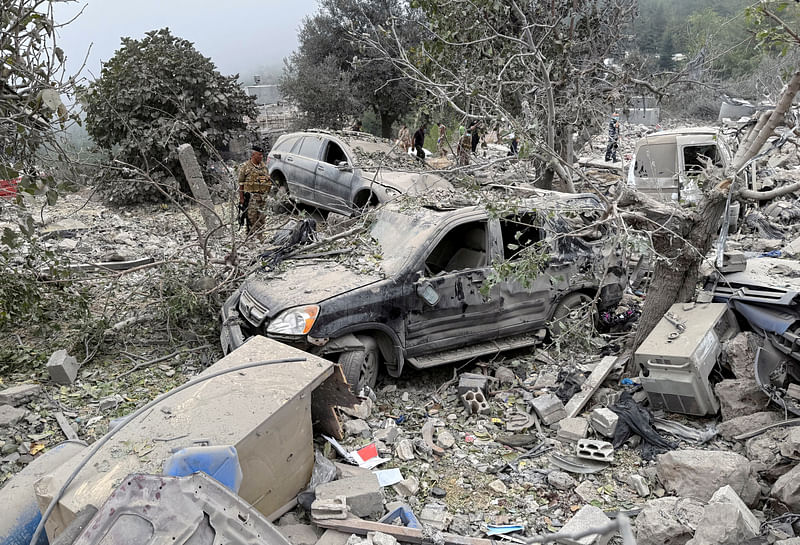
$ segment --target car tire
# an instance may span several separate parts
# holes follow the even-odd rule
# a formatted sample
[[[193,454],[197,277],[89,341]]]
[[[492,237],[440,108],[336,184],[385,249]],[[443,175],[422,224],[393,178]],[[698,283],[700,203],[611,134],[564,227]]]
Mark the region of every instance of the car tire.
[[[575,292],[564,297],[559,303],[554,311],[550,327],[550,332],[552,337],[557,337],[571,330],[585,331],[585,325],[581,322],[585,322],[587,307],[591,313],[591,325],[594,327],[596,316],[596,310],[592,298],[587,294],[580,292]]]
[[[380,357],[380,352],[375,339],[369,336],[359,335],[356,337],[361,341],[365,348],[364,350],[351,351],[342,353],[338,359],[338,363],[341,367],[344,375],[354,394],[358,394],[366,385],[373,389],[376,383],[379,369]]]

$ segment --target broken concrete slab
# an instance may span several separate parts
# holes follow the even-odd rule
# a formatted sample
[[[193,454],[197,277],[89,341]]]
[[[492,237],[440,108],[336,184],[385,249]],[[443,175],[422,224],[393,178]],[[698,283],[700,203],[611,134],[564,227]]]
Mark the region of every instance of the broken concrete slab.
[[[283,525],[279,527],[280,533],[293,545],[315,545],[320,537],[317,533],[314,526],[305,524],[292,524],[288,525]]]
[[[453,517],[447,512],[445,505],[435,504],[426,504],[423,508],[418,518],[421,523],[441,531],[446,531]]]
[[[728,503],[710,503],[704,508],[703,516],[698,525],[694,537],[685,544],[688,545],[739,545],[758,535],[752,532],[745,522],[742,514],[734,504]]]
[[[800,459],[800,428],[794,427],[788,430],[786,437],[780,445],[780,452],[782,456],[795,460]]]
[[[628,484],[634,488],[640,497],[648,497],[650,494],[650,490],[646,480],[643,476],[636,474],[631,474],[627,480]]]
[[[419,481],[416,476],[411,475],[400,482],[393,485],[393,489],[397,492],[397,494],[403,497],[411,497],[415,496],[419,489]]]
[[[800,464],[796,464],[794,468],[779,478],[775,483],[770,491],[770,497],[774,498],[783,503],[793,512],[800,512]]]
[[[717,426],[718,433],[724,438],[731,441],[735,436],[758,429],[778,421],[782,419],[779,413],[772,411],[763,411],[737,417],[725,421]]]
[[[559,398],[553,394],[547,394],[542,396],[536,397],[533,401],[533,407],[537,415],[544,425],[551,425],[561,420],[566,417],[566,412],[563,404]]]
[[[709,503],[727,503],[735,506],[741,520],[746,529],[747,533],[753,534],[749,537],[753,537],[759,533],[760,529],[760,524],[758,520],[733,489],[728,484],[717,490],[711,498]]]
[[[599,434],[609,438],[613,438],[619,418],[617,414],[605,407],[601,407],[593,410],[590,414],[589,418],[589,422],[593,429]]]
[[[344,431],[347,436],[361,437],[367,439],[369,439],[372,433],[371,429],[365,420],[358,419],[345,421],[342,426]]]
[[[52,381],[60,385],[70,385],[76,380],[79,365],[75,357],[68,355],[66,351],[62,349],[54,352],[50,357],[46,366]]]
[[[415,459],[413,443],[410,439],[404,438],[397,442],[394,450],[395,456],[401,460],[410,461]]]
[[[562,527],[561,532],[566,533],[576,533],[607,525],[611,522],[601,509],[591,505],[585,505]],[[611,534],[603,535],[591,534],[568,543],[579,543],[583,545],[606,545],[611,539]],[[566,541],[558,540],[557,543],[567,543]]]
[[[569,442],[576,443],[587,436],[588,432],[588,421],[584,418],[580,417],[568,418],[563,419],[558,422],[559,426],[557,434],[557,439]]]
[[[698,525],[702,519],[704,508],[702,502],[689,498],[666,497],[649,500],[636,518],[636,541],[638,545],[683,545],[693,536]]]
[[[605,380],[616,365],[618,361],[617,356],[605,356],[597,365],[586,380],[581,386],[581,390],[570,399],[565,406],[565,410],[568,418],[576,417],[581,411],[586,403]]]
[[[656,469],[658,477],[666,490],[682,497],[691,497],[701,501],[708,501],[719,488],[727,484],[737,493],[748,506],[754,505],[760,494],[760,487],[756,478],[756,473],[750,461],[743,456],[732,452],[686,449],[658,455]]]
[[[343,478],[354,477],[373,473],[370,469],[360,467],[355,465],[347,464],[339,462],[333,462],[337,470],[337,478],[339,479]]]
[[[761,338],[755,333],[751,331],[743,331],[738,334],[723,344],[723,354],[736,379],[747,379],[752,380],[754,373],[754,363],[757,349],[762,343]]]
[[[352,534],[330,529],[326,529],[320,538],[317,540],[316,545],[344,545]]]
[[[728,379],[720,382],[713,388],[719,401],[721,414],[724,421],[762,411],[768,405],[769,399],[752,378],[746,379]]]
[[[358,517],[366,517],[378,515],[383,513],[383,498],[380,484],[376,476],[371,473],[333,481],[319,485],[315,490],[315,495],[318,500],[333,500],[338,496],[345,496],[347,505],[352,513]]]
[[[10,405],[16,407],[26,403],[37,396],[41,391],[41,384],[26,383],[10,387],[0,391],[0,405]]]
[[[0,428],[3,428],[16,425],[18,423],[31,412],[26,409],[19,407],[15,407],[11,405],[0,405]]]
[[[568,473],[560,471],[553,471],[547,474],[547,481],[549,485],[559,490],[565,491],[572,490],[577,484],[574,478],[569,475]]]

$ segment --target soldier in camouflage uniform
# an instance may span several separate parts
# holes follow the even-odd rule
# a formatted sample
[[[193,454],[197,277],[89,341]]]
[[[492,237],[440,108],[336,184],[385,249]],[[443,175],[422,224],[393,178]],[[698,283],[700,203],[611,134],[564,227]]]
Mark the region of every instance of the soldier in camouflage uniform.
[[[253,146],[251,158],[240,167],[238,176],[239,188],[239,199],[240,205],[246,205],[247,230],[248,234],[263,228],[265,222],[266,198],[272,184],[267,168],[263,161],[263,149],[259,146]]]

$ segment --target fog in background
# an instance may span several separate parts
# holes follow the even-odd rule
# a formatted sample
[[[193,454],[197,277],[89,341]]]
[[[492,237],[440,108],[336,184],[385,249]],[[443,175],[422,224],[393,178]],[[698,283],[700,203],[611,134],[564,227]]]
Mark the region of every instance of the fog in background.
[[[58,43],[68,56],[68,74],[74,74],[80,67],[91,43],[91,51],[81,75],[91,80],[99,76],[102,62],[108,61],[119,48],[121,36],[142,39],[147,31],[169,27],[173,35],[192,41],[199,52],[213,61],[223,75],[239,74],[243,83],[252,84],[254,74],[279,74],[283,59],[297,47],[297,30],[303,18],[316,12],[317,8],[316,0],[115,0],[80,0],[76,2],[54,4],[57,23],[64,23],[84,9],[82,14],[74,21],[58,31]]]

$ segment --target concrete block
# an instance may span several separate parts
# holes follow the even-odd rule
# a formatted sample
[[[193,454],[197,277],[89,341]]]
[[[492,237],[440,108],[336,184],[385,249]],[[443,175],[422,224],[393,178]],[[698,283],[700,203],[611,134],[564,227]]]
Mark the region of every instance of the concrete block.
[[[633,474],[628,477],[627,483],[631,486],[636,490],[637,494],[641,497],[648,497],[650,494],[650,490],[646,480],[643,476],[637,474]]]
[[[315,491],[316,499],[321,500],[334,500],[338,496],[345,496],[347,505],[352,513],[358,517],[367,517],[383,513],[383,498],[377,477],[373,474],[341,479],[319,485]]]
[[[533,407],[536,413],[542,422],[548,426],[561,420],[566,417],[566,412],[563,404],[559,398],[553,394],[547,394],[542,396],[536,397],[533,401]]]
[[[415,459],[413,443],[408,439],[401,439],[395,446],[395,456],[402,460],[406,461],[410,461]]]
[[[390,426],[380,429],[374,430],[372,435],[374,440],[378,441],[382,441],[388,445],[394,444],[397,440],[400,434],[400,431],[397,426]]]
[[[723,421],[742,416],[753,414],[767,406],[769,399],[753,379],[746,379],[724,380],[718,383],[714,389],[720,404],[720,410]]]
[[[564,525],[561,531],[567,533],[575,533],[584,531],[589,529],[606,525],[611,522],[601,509],[591,505],[585,505]],[[592,534],[574,541],[583,545],[607,545],[611,537],[611,534],[605,536]],[[559,540],[558,543],[566,543],[566,541]]]
[[[588,439],[583,439],[577,440],[576,451],[576,455],[581,458],[612,462],[614,457],[614,449],[611,443],[605,441]]]
[[[0,405],[10,405],[16,407],[26,403],[38,395],[41,391],[41,385],[37,384],[27,383],[11,387],[0,391]]]
[[[368,469],[353,465],[339,462],[333,462],[337,469],[337,478],[339,479],[364,475],[368,474],[372,474],[372,471]]]
[[[458,393],[459,397],[464,395],[468,390],[479,390],[485,394],[487,393],[489,377],[481,374],[469,373],[464,373],[459,376]]]
[[[444,506],[438,505],[425,505],[422,510],[418,518],[418,519],[423,525],[430,526],[438,530],[443,531],[447,529],[452,518]]]
[[[393,487],[397,494],[403,497],[411,497],[415,496],[419,489],[419,480],[415,476],[411,475],[398,483],[394,484]]]
[[[589,420],[591,427],[599,434],[609,438],[613,438],[619,418],[617,414],[607,408],[604,407],[595,409],[590,413]]]
[[[346,503],[346,498],[343,496],[337,496],[334,500],[320,499],[314,500],[311,504],[311,513],[312,519],[316,521],[321,520],[325,520],[338,519],[342,520],[348,518],[349,509]]]
[[[23,408],[19,408],[8,405],[0,405],[0,428],[2,428],[16,425],[19,421],[27,415],[29,411]]]
[[[665,497],[653,499],[648,501],[636,519],[636,544],[641,545],[657,545],[672,544],[676,545],[685,544],[693,535],[703,516],[704,505],[698,501],[690,498]]]
[[[371,430],[366,421],[359,419],[355,419],[343,423],[343,429],[346,435],[356,437],[360,436],[366,439],[370,438],[372,434]]]
[[[66,350],[58,350],[53,353],[47,362],[46,366],[52,380],[56,383],[62,385],[72,385],[76,378],[79,366],[76,358],[67,354]]]
[[[791,470],[779,478],[773,486],[770,492],[770,497],[774,498],[782,502],[793,512],[800,512],[800,463]]]
[[[579,417],[573,418],[565,418],[559,421],[559,427],[556,438],[562,441],[575,442],[586,437],[588,430],[588,422],[585,418]]]
[[[335,530],[331,529],[327,529],[319,539],[316,543],[316,545],[344,545],[347,541],[351,534],[342,532]]]
[[[717,426],[717,430],[720,436],[727,440],[731,440],[736,436],[747,432],[752,431],[781,420],[782,416],[777,412],[773,411],[764,411],[738,417],[727,420],[721,423]]]
[[[281,526],[279,530],[282,535],[287,538],[292,545],[315,545],[319,538],[313,526],[304,524],[293,524]]]
[[[760,523],[756,517],[744,503],[736,492],[728,485],[726,485],[717,490],[712,496],[708,503],[727,503],[735,506],[748,532],[752,534],[751,537],[759,534],[760,528]]]
[[[490,408],[483,392],[479,390],[467,390],[461,397],[464,407],[472,414],[485,414],[489,412]]]

